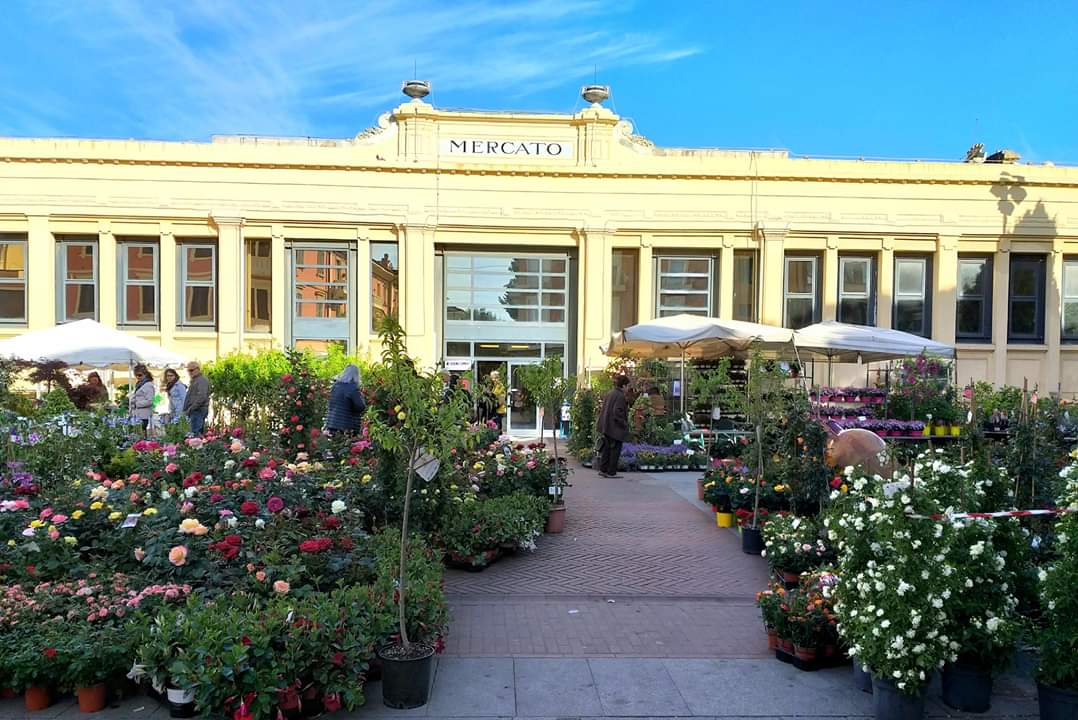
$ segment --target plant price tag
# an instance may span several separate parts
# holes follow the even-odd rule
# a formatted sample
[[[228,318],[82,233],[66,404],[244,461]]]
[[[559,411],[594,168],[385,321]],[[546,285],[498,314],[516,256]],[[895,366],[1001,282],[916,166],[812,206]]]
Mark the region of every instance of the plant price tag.
[[[132,514],[128,514],[125,519],[121,526],[123,528],[131,528],[137,526],[141,515],[140,513],[134,513]]]

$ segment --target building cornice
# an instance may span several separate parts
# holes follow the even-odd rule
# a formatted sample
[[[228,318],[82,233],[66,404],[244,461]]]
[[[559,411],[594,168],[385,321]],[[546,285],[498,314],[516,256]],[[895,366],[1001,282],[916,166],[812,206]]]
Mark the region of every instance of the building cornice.
[[[284,170],[319,172],[389,173],[420,175],[428,174],[449,175],[514,177],[558,177],[582,179],[670,180],[797,183],[819,183],[917,186],[922,185],[991,187],[1006,184],[1035,188],[1078,188],[1078,179],[1071,181],[1034,180],[1023,178],[1008,179],[937,177],[893,177],[866,175],[851,176],[798,174],[782,175],[776,174],[663,172],[639,170],[609,170],[585,167],[518,166],[464,165],[450,166],[426,164],[349,164],[175,160],[149,160],[114,157],[89,158],[0,156],[0,163],[23,164],[88,165],[114,166]]]

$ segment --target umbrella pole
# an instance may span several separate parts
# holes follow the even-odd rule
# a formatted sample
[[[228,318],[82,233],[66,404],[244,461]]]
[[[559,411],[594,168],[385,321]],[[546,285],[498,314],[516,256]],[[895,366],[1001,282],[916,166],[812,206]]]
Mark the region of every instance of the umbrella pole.
[[[828,354],[828,386],[831,387],[833,386],[833,379],[832,356]]]
[[[683,421],[685,415],[685,398],[686,394],[685,379],[685,349],[682,348],[681,356],[680,379],[680,398],[681,416]]]

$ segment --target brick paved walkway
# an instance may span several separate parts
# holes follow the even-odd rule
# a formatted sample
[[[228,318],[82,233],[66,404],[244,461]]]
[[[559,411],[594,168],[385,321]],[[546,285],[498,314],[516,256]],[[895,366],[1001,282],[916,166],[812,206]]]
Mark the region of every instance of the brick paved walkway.
[[[766,566],[761,559],[742,554],[736,533],[716,528],[712,516],[673,490],[660,475],[627,474],[625,478],[605,479],[588,469],[577,467],[567,494],[568,513],[565,533],[541,537],[536,552],[503,559],[481,573],[448,570],[445,583],[452,616],[447,653],[462,656],[538,656],[711,657],[748,658],[767,656],[766,643],[753,602],[755,593],[766,584]]]

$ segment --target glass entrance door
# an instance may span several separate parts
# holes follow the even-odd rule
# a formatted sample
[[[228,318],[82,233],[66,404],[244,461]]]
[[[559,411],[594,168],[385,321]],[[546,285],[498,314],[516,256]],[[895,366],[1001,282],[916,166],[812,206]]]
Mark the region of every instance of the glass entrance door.
[[[509,388],[509,396],[507,409],[509,433],[524,436],[537,436],[539,432],[539,413],[534,401],[530,398],[524,388],[523,379],[523,369],[533,363],[509,363],[509,370],[510,379]]]
[[[346,351],[354,345],[352,331],[354,312],[350,283],[354,274],[353,259],[347,246],[324,243],[293,246],[291,258],[292,272],[291,337],[293,346],[324,352],[331,344],[341,345]]]

